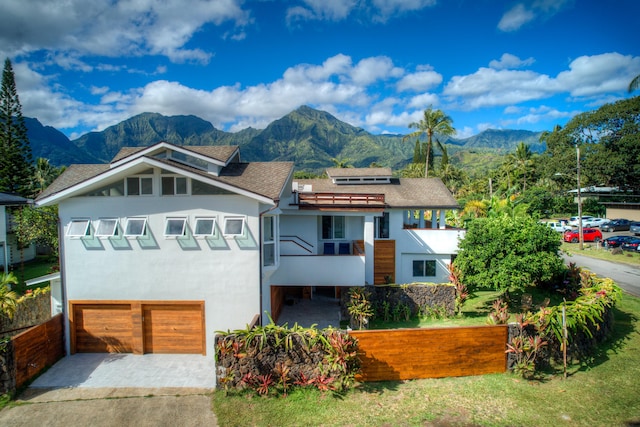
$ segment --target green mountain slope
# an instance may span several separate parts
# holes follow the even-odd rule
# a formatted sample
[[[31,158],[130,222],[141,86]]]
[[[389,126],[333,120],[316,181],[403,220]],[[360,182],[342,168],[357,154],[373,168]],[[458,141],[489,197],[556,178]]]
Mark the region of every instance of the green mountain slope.
[[[27,124],[34,157],[47,157],[55,165],[67,165],[73,163],[109,162],[123,146],[148,146],[161,141],[166,141],[179,145],[240,145],[242,159],[246,161],[295,161],[296,169],[318,173],[335,164],[332,159],[346,160],[355,167],[367,167],[373,163],[399,170],[412,160],[415,140],[403,141],[403,135],[375,135],[341,121],[329,113],[303,106],[269,124],[264,130],[249,128],[234,133],[218,130],[209,122],[195,116],[165,116],[155,113],[144,113],[133,117],[99,132],[88,133],[73,141],[69,141],[63,134],[52,128],[43,126],[35,119],[29,119]],[[443,138],[453,163],[464,168],[483,163],[483,158],[503,155],[514,151],[518,142],[526,142],[534,152],[544,151],[544,144],[539,143],[539,133],[515,130],[487,130],[477,135],[465,139]],[[436,149],[436,157],[441,154]]]

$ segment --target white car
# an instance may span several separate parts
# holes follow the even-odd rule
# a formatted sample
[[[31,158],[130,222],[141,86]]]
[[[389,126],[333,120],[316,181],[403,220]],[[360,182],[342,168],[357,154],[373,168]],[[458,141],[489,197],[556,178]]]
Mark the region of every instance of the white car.
[[[557,222],[552,221],[543,223],[555,231],[559,232],[563,232],[572,229],[572,227],[568,225],[565,225],[561,222]]]
[[[579,226],[578,222],[579,217],[577,216],[573,216],[575,217],[571,217],[569,221],[569,225],[575,227]],[[590,220],[596,219],[592,216],[582,216],[582,221],[583,227],[586,227],[585,223]]]
[[[610,220],[603,218],[594,218],[587,220],[583,220],[583,227],[599,227],[609,222],[610,222]]]

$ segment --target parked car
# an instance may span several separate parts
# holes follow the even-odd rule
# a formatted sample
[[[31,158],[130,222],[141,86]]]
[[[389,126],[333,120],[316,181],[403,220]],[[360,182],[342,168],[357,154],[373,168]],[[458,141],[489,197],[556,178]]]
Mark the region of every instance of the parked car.
[[[631,221],[624,219],[614,219],[600,227],[602,231],[625,231],[630,229]]]
[[[637,238],[633,237],[632,239],[626,242],[621,245],[622,250],[629,251],[638,251],[638,250],[640,246],[640,238]]]
[[[634,238],[633,236],[624,236],[620,235],[618,236],[613,236],[603,240],[603,244],[605,248],[609,249],[611,248],[615,248],[619,247],[624,243]]]
[[[593,219],[583,221],[583,227],[588,227],[592,228],[595,227],[599,227],[611,221],[609,219],[601,218],[591,218]]]
[[[601,241],[603,237],[601,231],[597,229],[593,228],[583,228],[583,242],[597,242]],[[563,239],[566,242],[576,243],[579,242],[579,231],[580,230],[576,229],[564,232]]]
[[[578,222],[579,217],[577,216],[572,216],[569,221],[569,225],[576,227],[579,226],[579,220]],[[594,219],[594,217],[592,216],[582,216],[583,228],[585,225],[584,226],[585,221],[588,221]]]
[[[545,224],[549,227],[555,231],[559,232],[563,232],[569,230],[571,230],[572,227],[557,221],[551,221],[543,223]]]
[[[640,236],[640,222],[633,222],[630,226],[630,232],[637,236]]]

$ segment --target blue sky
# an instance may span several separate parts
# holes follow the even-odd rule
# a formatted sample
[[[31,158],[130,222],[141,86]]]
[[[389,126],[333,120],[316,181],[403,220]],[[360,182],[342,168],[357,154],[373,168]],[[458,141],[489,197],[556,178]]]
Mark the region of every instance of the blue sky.
[[[423,110],[431,105],[448,113],[460,137],[472,136],[487,128],[504,129],[550,130],[581,112],[596,109],[602,104],[630,97],[626,90],[631,79],[640,73],[639,2],[635,0],[375,0],[189,0],[20,0],[0,2],[0,56],[11,58],[24,116],[34,117],[74,138],[93,130],[100,130],[143,112],[157,112],[166,115],[197,115],[220,129],[233,132],[251,126],[259,129],[303,105],[324,110],[351,124],[375,133],[409,133],[408,124],[419,119]]]

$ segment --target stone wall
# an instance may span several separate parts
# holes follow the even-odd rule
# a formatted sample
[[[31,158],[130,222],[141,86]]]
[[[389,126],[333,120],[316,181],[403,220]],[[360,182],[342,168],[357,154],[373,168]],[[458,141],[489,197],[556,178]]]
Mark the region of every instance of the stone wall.
[[[380,285],[372,286],[368,285],[364,288],[370,292],[372,305],[375,311],[375,317],[383,317],[384,313],[385,301],[388,305],[389,309],[393,311],[396,306],[400,305],[407,307],[411,310],[411,317],[414,317],[427,310],[441,310],[445,315],[452,316],[455,314],[455,286],[448,284],[418,283],[402,285]],[[349,301],[349,291],[341,293],[341,309],[342,318],[349,319],[348,305]]]
[[[16,388],[15,362],[13,344],[11,340],[5,343],[1,338],[0,340],[0,395],[14,392]]]
[[[32,296],[26,295],[20,299],[12,320],[0,313],[0,337],[16,335],[26,328],[43,323],[51,319],[51,306],[50,291],[40,291]]]

